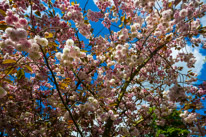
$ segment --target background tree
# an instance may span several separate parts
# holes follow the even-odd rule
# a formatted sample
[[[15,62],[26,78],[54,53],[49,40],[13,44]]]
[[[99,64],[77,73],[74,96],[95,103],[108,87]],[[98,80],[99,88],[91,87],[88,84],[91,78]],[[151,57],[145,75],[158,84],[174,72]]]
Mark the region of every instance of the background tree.
[[[182,68],[174,65],[179,62],[186,62],[188,68],[193,68],[196,60],[193,54],[187,52],[186,46],[189,41],[193,46],[205,47],[205,42],[199,38],[205,36],[206,29],[199,21],[205,15],[206,5],[198,0],[164,0],[160,1],[150,0],[98,0],[96,4],[100,11],[85,10],[89,0],[82,7],[76,2],[65,0],[7,0],[3,0],[0,4],[0,20],[1,38],[0,45],[1,49],[0,60],[0,128],[1,134],[8,134],[8,136],[92,136],[138,136],[149,135],[154,133],[168,136],[168,132],[161,131],[170,129],[174,123],[167,122],[164,118],[176,117],[180,116],[182,121],[179,126],[189,129],[191,135],[205,135],[205,116],[195,112],[203,107],[201,102],[204,98],[206,90],[190,85],[196,81],[196,74],[190,70],[185,74],[181,73]],[[94,22],[101,22],[108,31],[106,35],[101,30],[95,33]],[[172,57],[172,49],[180,50],[176,57]],[[176,113],[177,105],[181,107],[180,113]]]
[[[153,121],[150,126],[152,126],[153,129],[155,129],[154,132],[152,132],[149,134],[145,136],[156,136],[158,137],[162,135],[163,137],[163,135],[169,137],[179,136],[183,137],[187,137],[189,133],[189,131],[187,127],[182,121],[180,115],[179,117],[180,113],[178,110],[173,110],[173,112],[171,114],[164,117],[165,124],[164,126],[160,125],[163,124],[158,121],[158,116],[157,118],[156,114],[152,114],[153,120]],[[149,110],[152,111],[152,109]]]

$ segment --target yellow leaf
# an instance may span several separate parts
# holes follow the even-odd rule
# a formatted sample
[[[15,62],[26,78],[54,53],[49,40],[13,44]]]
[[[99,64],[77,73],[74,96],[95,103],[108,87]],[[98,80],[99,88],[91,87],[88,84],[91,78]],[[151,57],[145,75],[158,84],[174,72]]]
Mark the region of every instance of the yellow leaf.
[[[49,45],[49,47],[54,47],[52,46],[58,47],[58,44],[54,43],[56,42],[51,42],[47,45]]]
[[[116,106],[118,104],[116,103],[110,103],[109,106]]]
[[[168,7],[171,8],[172,6],[172,2],[169,2]]]
[[[15,63],[16,63],[16,60],[10,59],[6,59],[8,60],[4,60],[2,63],[2,64]]]
[[[0,10],[0,14],[5,17],[6,15],[5,11],[1,9]]]
[[[123,26],[123,23],[122,23],[118,26],[121,27]]]
[[[66,89],[64,88],[68,87],[68,84],[62,83],[59,84],[61,89]]]
[[[85,53],[89,51],[81,49],[80,51],[82,52],[86,52]]]
[[[66,78],[65,77],[64,82],[69,83],[71,82],[71,79],[70,78]]]
[[[71,2],[72,7],[75,3],[73,2]]]
[[[125,19],[125,18],[124,14],[120,19],[123,23]]]
[[[15,68],[11,68],[11,69],[5,71],[5,74],[9,75],[14,69]]]
[[[109,47],[108,50],[111,51],[113,50],[113,47]]]
[[[31,72],[32,72],[32,68],[30,66],[26,65],[24,66]]]
[[[46,38],[53,38],[53,34],[51,33],[49,33],[49,34],[44,37]]]
[[[84,20],[84,24],[89,24],[89,21],[88,20]]]

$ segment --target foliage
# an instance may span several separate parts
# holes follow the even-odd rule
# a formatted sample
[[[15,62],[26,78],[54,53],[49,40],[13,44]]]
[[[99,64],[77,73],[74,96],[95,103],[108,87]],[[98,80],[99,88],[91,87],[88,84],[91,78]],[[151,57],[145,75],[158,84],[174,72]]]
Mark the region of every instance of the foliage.
[[[161,134],[166,136],[167,137],[172,137],[176,136],[175,137],[179,136],[183,137],[187,137],[189,133],[189,129],[188,131],[186,124],[182,122],[180,115],[179,117],[180,113],[178,110],[173,110],[173,112],[169,115],[164,117],[164,119],[166,122],[167,123],[163,126],[157,124],[159,123],[156,122],[158,118],[155,113],[152,115],[153,119],[153,121],[151,125],[150,126],[155,129],[153,134],[149,134],[145,136],[154,136],[159,137]]]

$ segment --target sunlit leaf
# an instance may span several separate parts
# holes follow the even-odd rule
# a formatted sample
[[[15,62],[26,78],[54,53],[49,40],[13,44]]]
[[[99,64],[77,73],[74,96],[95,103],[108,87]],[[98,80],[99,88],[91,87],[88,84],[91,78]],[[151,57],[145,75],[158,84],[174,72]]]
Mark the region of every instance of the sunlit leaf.
[[[44,37],[46,38],[53,38],[53,33],[49,33],[49,34]]]
[[[118,26],[121,27],[123,26],[123,23],[122,23]]]
[[[108,50],[111,51],[113,50],[113,47],[109,47]]]
[[[10,59],[6,59],[8,60],[5,60],[1,63],[3,64],[16,63],[16,60]]]
[[[65,78],[63,81],[66,83],[70,83],[71,81],[71,79],[69,78]]]
[[[89,24],[89,21],[88,20],[84,20],[84,24]]]
[[[80,51],[82,52],[86,52],[85,53],[89,51],[81,49]]]
[[[75,3],[73,2],[71,2],[72,7]]]
[[[172,2],[169,2],[168,5],[169,8],[171,8],[173,4]]]
[[[68,87],[68,84],[64,83],[60,83],[59,85],[61,89],[66,89],[64,88]]]
[[[125,18],[124,14],[123,17],[122,15],[120,19],[123,23],[125,19]]]

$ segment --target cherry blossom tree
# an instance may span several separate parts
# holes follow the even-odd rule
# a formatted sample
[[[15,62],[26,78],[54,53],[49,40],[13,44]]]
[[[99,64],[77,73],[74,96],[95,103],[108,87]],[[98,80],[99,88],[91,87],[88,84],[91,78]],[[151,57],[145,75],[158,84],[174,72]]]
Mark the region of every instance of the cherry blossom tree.
[[[204,115],[195,111],[204,107],[201,101],[205,99],[206,90],[204,89],[205,83],[201,87],[191,86],[197,79],[197,75],[191,70],[185,74],[181,73],[182,67],[174,65],[179,62],[185,62],[188,68],[193,68],[196,61],[195,57],[192,53],[188,53],[186,49],[188,42],[194,47],[205,48],[206,44],[201,38],[205,36],[206,28],[199,20],[205,16],[206,4],[198,0],[97,0],[96,4],[100,11],[85,10],[89,0],[85,0],[86,4],[83,8],[76,2],[65,0],[3,0],[0,4],[0,28],[1,32],[0,45],[0,135],[17,136],[88,136],[95,137],[100,136],[104,137],[115,136],[142,136],[151,135],[168,136],[163,132],[159,133],[152,125],[164,126],[173,124],[166,118],[175,113],[184,128],[188,130],[190,135],[198,135],[202,136],[206,135],[205,126],[206,120]],[[102,23],[109,33],[105,35],[100,31],[95,35],[92,23]],[[176,57],[171,56],[174,50],[179,51]]]

